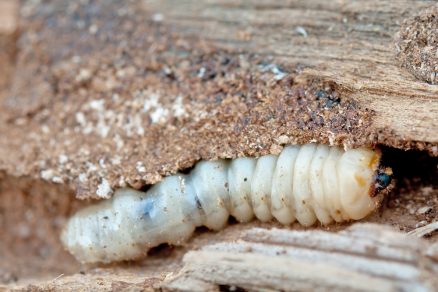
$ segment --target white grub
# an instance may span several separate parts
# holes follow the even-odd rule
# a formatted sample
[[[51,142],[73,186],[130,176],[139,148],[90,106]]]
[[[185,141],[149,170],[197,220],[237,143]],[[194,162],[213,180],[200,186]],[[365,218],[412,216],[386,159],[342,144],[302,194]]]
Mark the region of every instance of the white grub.
[[[268,155],[257,158],[239,158],[232,160],[200,161],[189,175],[179,174],[166,177],[146,192],[142,192],[127,188],[117,190],[113,198],[81,210],[70,219],[62,235],[62,240],[65,246],[79,261],[89,263],[118,261],[137,258],[146,253],[148,249],[163,243],[179,245],[192,235],[196,227],[205,226],[213,230],[220,230],[226,225],[230,215],[240,222],[248,222],[255,217],[263,222],[275,219],[286,226],[296,221],[305,226],[310,226],[319,221],[324,225],[336,222],[362,219],[377,208],[383,197],[383,191],[373,196],[377,183],[376,174],[381,175],[379,164],[381,152],[366,148],[362,148],[345,151],[341,148],[318,144],[286,146],[279,155]],[[103,180],[98,190],[98,195],[106,198],[112,191],[107,181]],[[389,183],[389,176],[386,185],[379,185],[384,189]],[[142,168],[142,164],[138,162],[137,167]]]

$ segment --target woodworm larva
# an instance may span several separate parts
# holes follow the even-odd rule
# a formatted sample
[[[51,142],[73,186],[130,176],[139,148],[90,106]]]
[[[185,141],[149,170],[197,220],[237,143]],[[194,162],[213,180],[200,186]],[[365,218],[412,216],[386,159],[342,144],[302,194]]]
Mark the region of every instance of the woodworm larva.
[[[383,191],[390,184],[392,172],[390,168],[379,167],[381,154],[379,150],[362,148],[345,151],[340,148],[314,144],[308,144],[300,146],[286,146],[279,156],[268,155],[257,158],[239,158],[234,160],[200,161],[189,175],[179,174],[166,177],[146,192],[142,192],[126,188],[117,190],[113,198],[82,209],[70,219],[62,235],[63,244],[78,260],[85,263],[107,262],[139,258],[151,248],[163,243],[179,245],[189,238],[197,227],[203,225],[214,230],[220,230],[225,226],[230,215],[234,217],[240,222],[249,222],[254,216],[263,221],[268,221],[274,218],[286,226],[296,221],[305,226],[311,226],[317,221],[326,224],[361,219],[376,209],[383,197]]]

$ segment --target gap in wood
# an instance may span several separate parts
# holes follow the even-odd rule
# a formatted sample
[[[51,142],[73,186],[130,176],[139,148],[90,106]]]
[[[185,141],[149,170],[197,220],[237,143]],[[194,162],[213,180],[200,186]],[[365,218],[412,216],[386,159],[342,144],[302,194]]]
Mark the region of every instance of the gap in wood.
[[[388,147],[381,146],[383,154],[382,157],[382,163],[384,166],[388,166],[392,168],[394,173],[394,179],[397,181],[396,188],[402,187],[423,186],[429,185],[433,187],[438,187],[438,171],[437,167],[438,163],[438,157],[432,157],[425,151],[412,150],[406,151]]]

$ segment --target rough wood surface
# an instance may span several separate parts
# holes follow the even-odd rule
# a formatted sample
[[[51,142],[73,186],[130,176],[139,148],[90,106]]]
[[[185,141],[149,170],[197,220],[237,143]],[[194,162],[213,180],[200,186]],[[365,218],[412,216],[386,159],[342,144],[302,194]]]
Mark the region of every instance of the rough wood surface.
[[[18,43],[17,66],[9,92],[0,109],[0,130],[5,138],[0,141],[0,168],[15,176],[29,175],[35,178],[69,185],[82,198],[108,198],[116,188],[128,185],[138,188],[158,181],[164,176],[192,166],[200,159],[230,158],[279,153],[284,144],[318,142],[349,147],[379,144],[405,149],[424,149],[438,156],[438,87],[416,79],[396,64],[393,37],[403,20],[432,5],[433,1],[287,1],[170,1],[126,1],[121,9],[118,1],[95,1],[91,4],[67,1],[25,2],[21,15],[21,33]]]
[[[416,229],[409,232],[409,234],[414,236],[421,237],[428,235],[438,230],[438,221],[434,221],[436,222],[433,222],[424,226],[417,228]]]
[[[19,11],[18,1],[12,0],[0,0],[0,105],[5,95],[10,82],[14,66],[16,49],[15,41],[16,41],[18,25],[18,9]]]
[[[58,229],[73,206],[65,186],[75,189],[81,198],[110,196],[113,189],[128,184],[137,187],[160,180],[162,176],[192,166],[197,160],[278,153],[284,144],[315,141],[351,147],[378,143],[403,149],[424,149],[438,156],[437,121],[437,87],[418,80],[396,65],[393,38],[403,20],[415,15],[436,1],[329,1],[317,0],[280,2],[271,0],[241,1],[124,1],[122,8],[119,1],[25,1],[20,16],[20,36],[17,41],[9,23],[17,24],[17,6],[1,3],[19,3],[0,0],[0,83],[11,85],[4,101],[0,93],[0,168],[13,176],[29,176],[25,185],[17,192],[18,182],[12,181],[13,189],[1,185],[0,223],[4,225],[2,257],[0,268],[0,289],[35,290],[143,290],[158,287],[167,274],[178,270],[182,253],[229,237],[226,232],[202,234],[182,249],[149,257],[142,263],[98,269],[78,268],[57,241]],[[175,278],[169,278],[166,287],[218,289],[218,284],[271,287],[259,279],[263,274],[276,284],[286,279],[298,287],[313,287],[296,277],[313,278],[316,286],[362,288],[348,279],[363,279],[383,289],[434,285],[438,245],[394,235],[401,245],[379,240],[372,242],[367,250],[345,252],[350,246],[340,246],[336,252],[326,250],[355,232],[327,235],[319,233],[304,242],[294,241],[294,231],[256,231],[247,234],[243,241],[221,244],[186,255],[187,267]],[[407,231],[421,227],[412,233],[420,235],[434,231],[437,223],[420,228],[436,219],[437,209],[436,188],[421,178],[420,189],[400,187],[385,209],[367,220],[396,226]],[[64,185],[45,193],[38,186],[42,179]],[[299,275],[281,269],[283,263],[299,266]],[[241,236],[245,227],[230,226],[235,239]],[[391,273],[393,267],[407,273],[385,278],[383,272]],[[338,284],[326,276],[338,274],[348,275]],[[345,267],[358,261],[365,265],[365,271]],[[316,255],[328,261],[314,265],[310,257]],[[250,284],[244,276],[253,275],[258,268],[260,273]],[[212,274],[198,259],[222,273]],[[425,169],[432,177],[437,165],[428,157],[433,168]],[[399,164],[415,165],[400,155]],[[242,270],[224,270],[218,263]],[[310,244],[319,237],[333,240]],[[369,260],[369,252],[379,252],[374,260]],[[16,56],[18,70],[11,74]],[[258,238],[273,233],[277,238]],[[279,281],[278,274],[283,272],[287,275]],[[277,242],[284,237],[291,243]],[[240,250],[251,245],[255,250]],[[417,275],[424,277],[420,284]],[[341,255],[338,260],[332,253]]]
[[[18,11],[19,7],[18,2],[17,0],[1,0],[0,3],[0,35],[11,35],[15,33],[17,29],[18,25]]]
[[[184,6],[178,1],[145,1],[144,9],[160,14],[164,23],[170,24],[173,32],[191,37],[198,37],[208,42],[237,52],[241,50],[258,54],[271,56],[282,65],[290,64],[303,66],[302,78],[322,78],[338,85],[345,96],[358,101],[361,106],[375,110],[374,126],[381,129],[389,128],[398,139],[428,142],[436,144],[438,140],[438,87],[419,81],[398,67],[395,57],[396,52],[393,39],[404,19],[411,17],[422,9],[432,6],[436,1],[388,1],[384,2],[376,0],[358,1],[284,1],[280,3],[265,0],[251,1],[225,1],[221,0],[205,1],[184,1]]]
[[[226,242],[207,246],[198,251],[191,251],[184,256],[184,268],[176,275],[168,277],[164,284],[165,288],[183,291],[195,291],[200,282],[206,285],[215,285],[218,291],[220,285],[243,288],[251,291],[264,290],[273,291],[322,290],[332,289],[344,291],[434,291],[438,284],[438,258],[427,252],[430,244],[417,238],[408,236],[381,225],[363,224],[356,224],[344,231],[333,233],[318,231],[295,231],[275,229],[270,230],[257,228],[244,233],[242,240],[235,242]]]

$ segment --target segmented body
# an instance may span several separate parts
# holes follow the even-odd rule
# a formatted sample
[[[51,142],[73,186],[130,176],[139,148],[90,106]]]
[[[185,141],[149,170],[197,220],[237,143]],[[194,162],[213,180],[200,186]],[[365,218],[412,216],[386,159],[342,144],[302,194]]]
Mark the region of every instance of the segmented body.
[[[146,192],[142,192],[131,189],[119,189],[112,199],[83,209],[71,218],[61,238],[68,250],[82,262],[108,262],[136,258],[146,253],[148,249],[163,243],[179,244],[191,236],[196,227],[203,225],[214,230],[219,230],[225,226],[230,215],[242,222],[250,221],[255,217],[262,221],[268,221],[274,218],[286,226],[296,221],[307,227],[318,221],[325,224],[363,218],[375,209],[381,200],[381,196],[375,196],[376,176],[380,158],[380,152],[367,148],[362,148],[345,151],[340,148],[314,144],[308,144],[300,146],[286,146],[279,156],[268,155],[257,158],[239,158],[234,160],[200,161],[189,175],[177,174],[166,178]]]

